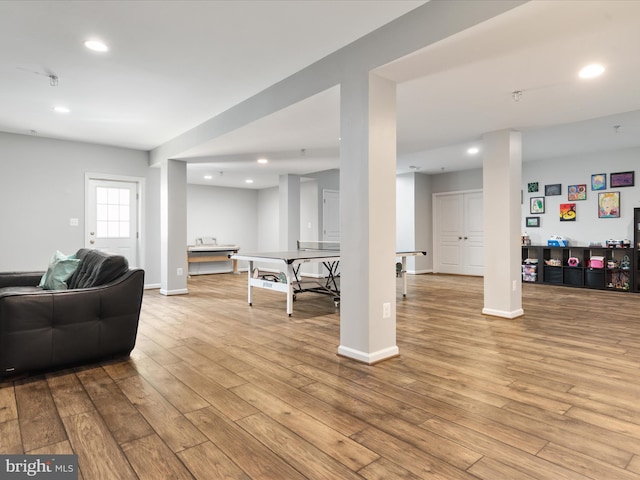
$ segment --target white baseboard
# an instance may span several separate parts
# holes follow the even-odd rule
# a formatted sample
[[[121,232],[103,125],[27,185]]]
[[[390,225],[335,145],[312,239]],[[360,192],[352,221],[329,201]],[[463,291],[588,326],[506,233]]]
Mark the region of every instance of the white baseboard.
[[[160,289],[160,294],[168,296],[177,295],[188,294],[188,289],[184,288],[186,289],[182,289],[170,290]]]
[[[387,359],[395,357],[399,355],[399,350],[397,346],[394,346],[371,353],[364,352],[340,345],[338,349],[338,355],[353,359],[366,364],[371,365],[375,364]]]
[[[504,311],[486,308],[482,308],[482,314],[493,316],[510,319],[516,318],[524,315],[524,312],[522,308],[512,311]]]
[[[157,283],[159,284],[145,284],[144,286],[144,290],[153,289],[159,289],[161,288],[161,284]]]

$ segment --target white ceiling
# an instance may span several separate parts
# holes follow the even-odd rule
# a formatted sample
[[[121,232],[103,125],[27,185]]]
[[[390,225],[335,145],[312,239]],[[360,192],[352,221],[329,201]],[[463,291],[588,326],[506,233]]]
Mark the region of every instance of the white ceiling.
[[[4,131],[75,140],[149,150],[173,138],[425,2],[417,1],[255,1],[83,1],[0,1],[0,130]],[[398,173],[408,172],[411,165],[429,173],[480,167],[481,155],[471,159],[465,153],[467,146],[478,143],[483,133],[506,128],[523,130],[525,161],[598,150],[630,147],[640,145],[640,61],[635,51],[640,43],[640,1],[569,1],[534,1],[379,69],[380,74],[398,81]],[[256,189],[274,185],[281,173],[304,174],[339,167],[339,91],[336,87],[187,152],[189,182]],[[601,61],[608,69],[598,80],[578,81],[577,70],[588,61]],[[112,47],[107,54],[90,53],[81,44],[93,35],[101,38]],[[65,103],[72,112],[61,116],[50,109],[56,103]],[[49,87],[49,74],[59,76],[59,86]],[[257,166],[256,159],[263,155],[271,160],[266,166]],[[518,103],[511,98],[514,90],[523,91]],[[255,182],[249,186],[243,181],[250,176]]]
[[[65,1],[19,1],[2,0],[0,6],[0,130],[25,134],[34,129],[42,136],[70,139],[149,150],[167,141],[420,5],[424,1],[326,1],[322,0],[162,1]],[[83,42],[96,36],[111,46],[107,54],[95,54],[84,48]],[[67,104],[72,113],[60,118],[50,108],[57,103]],[[48,77],[51,73],[59,76],[59,86],[50,88]]]

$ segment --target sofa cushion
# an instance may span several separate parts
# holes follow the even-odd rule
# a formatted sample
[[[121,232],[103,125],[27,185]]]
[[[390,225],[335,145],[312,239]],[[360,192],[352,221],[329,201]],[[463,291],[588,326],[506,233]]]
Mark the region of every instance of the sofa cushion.
[[[124,256],[110,254],[96,250],[86,249],[81,249],[75,254],[80,260],[78,267],[67,283],[70,289],[83,288],[88,288],[103,285],[112,282],[129,270],[128,261]]]
[[[66,290],[68,287],[67,281],[76,270],[81,260],[74,255],[67,256],[59,251],[56,251],[51,258],[49,266],[46,273],[43,276],[39,285],[46,290]]]

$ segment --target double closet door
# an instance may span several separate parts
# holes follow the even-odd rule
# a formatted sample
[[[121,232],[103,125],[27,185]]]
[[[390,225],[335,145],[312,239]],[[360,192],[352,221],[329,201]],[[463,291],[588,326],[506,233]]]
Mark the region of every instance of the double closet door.
[[[434,200],[434,244],[436,248],[435,269],[436,273],[444,273],[482,276],[484,264],[483,231],[483,195],[481,191],[446,194],[436,194]]]

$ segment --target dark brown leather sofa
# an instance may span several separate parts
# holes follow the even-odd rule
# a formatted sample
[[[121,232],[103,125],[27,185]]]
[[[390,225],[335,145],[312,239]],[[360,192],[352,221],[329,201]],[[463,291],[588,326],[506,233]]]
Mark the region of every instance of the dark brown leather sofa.
[[[44,290],[37,286],[44,272],[22,272],[0,273],[0,377],[52,369],[129,355],[135,345],[144,286],[144,271],[140,269],[130,269],[126,259],[122,256],[106,254],[97,250],[81,249],[75,255],[81,259],[76,271],[68,280],[69,290]]]

